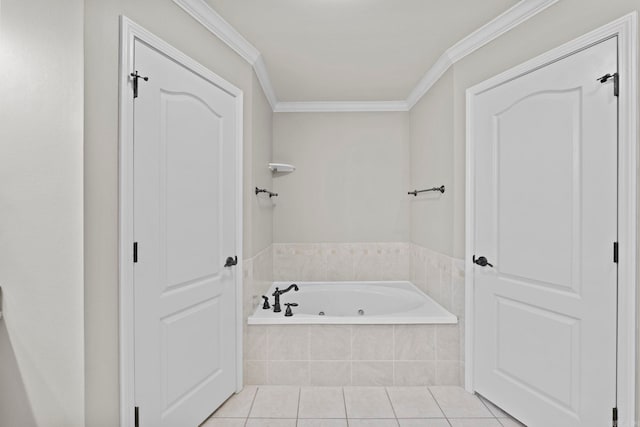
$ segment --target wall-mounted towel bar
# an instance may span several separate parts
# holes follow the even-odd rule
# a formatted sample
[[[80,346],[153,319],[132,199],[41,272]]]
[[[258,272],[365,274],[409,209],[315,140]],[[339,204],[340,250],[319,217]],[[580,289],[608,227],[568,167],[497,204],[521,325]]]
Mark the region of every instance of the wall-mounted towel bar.
[[[265,193],[269,195],[270,198],[279,196],[277,195],[279,194],[270,191],[266,189],[261,189],[257,187],[255,189],[255,194],[257,195],[261,193]]]
[[[407,193],[410,195],[417,196],[418,193],[428,192],[435,191],[439,191],[440,193],[444,193],[445,191],[445,186],[443,185],[439,187],[434,187],[429,189],[419,190],[415,190]]]

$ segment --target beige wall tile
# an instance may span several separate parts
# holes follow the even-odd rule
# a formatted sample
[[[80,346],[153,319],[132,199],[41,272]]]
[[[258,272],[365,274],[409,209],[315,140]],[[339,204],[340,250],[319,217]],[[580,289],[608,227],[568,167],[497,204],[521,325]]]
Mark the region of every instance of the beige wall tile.
[[[309,360],[309,328],[305,325],[291,325],[281,326],[268,326],[268,356],[269,360]]]
[[[357,386],[388,386],[393,385],[393,362],[389,361],[380,362],[376,361],[352,361],[352,385]]]
[[[312,361],[309,363],[310,375],[310,385],[317,386],[347,386],[351,385],[351,361]]]
[[[382,267],[381,263],[382,259],[382,249],[376,244],[363,244],[354,244],[352,247],[352,255],[354,258],[354,280],[373,281],[381,280],[382,276]]]
[[[353,325],[352,334],[352,344],[353,360],[393,360],[393,325]]]
[[[325,244],[323,247],[323,255],[326,261],[326,277],[328,281],[346,281],[353,280],[354,276],[353,263],[353,257],[351,253],[351,245],[347,244]]]
[[[462,385],[460,374],[460,361],[436,361],[436,385],[443,385],[447,386],[451,385],[455,385],[457,386]]]
[[[267,384],[274,385],[309,385],[309,361],[268,361],[268,371]]]
[[[267,333],[268,329],[266,326],[252,325],[245,326],[245,336],[246,336],[244,348],[244,354],[245,360],[267,360],[268,356],[267,347]]]
[[[436,343],[435,332],[435,326],[431,325],[394,325],[394,360],[435,360],[436,356],[436,352],[435,347]]]
[[[437,360],[453,360],[458,361],[460,358],[459,325],[436,325],[436,356]]]
[[[399,386],[421,386],[434,385],[436,382],[436,361],[396,361],[394,364],[394,385]]]
[[[244,361],[244,383],[248,385],[258,385],[267,384],[267,361]]]
[[[310,327],[310,360],[351,360],[351,325],[314,325]]]

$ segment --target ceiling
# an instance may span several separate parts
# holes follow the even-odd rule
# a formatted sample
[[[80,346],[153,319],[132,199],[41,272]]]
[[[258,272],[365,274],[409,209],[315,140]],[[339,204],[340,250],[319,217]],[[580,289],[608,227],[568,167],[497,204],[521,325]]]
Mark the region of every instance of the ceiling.
[[[425,73],[447,49],[466,36],[516,4],[515,0],[264,0],[205,0],[209,5],[261,52],[278,101],[381,101],[404,100]]]

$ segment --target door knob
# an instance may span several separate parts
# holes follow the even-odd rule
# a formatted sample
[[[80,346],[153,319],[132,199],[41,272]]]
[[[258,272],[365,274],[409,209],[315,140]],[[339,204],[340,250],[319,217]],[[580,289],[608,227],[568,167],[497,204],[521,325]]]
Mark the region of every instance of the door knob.
[[[237,265],[237,256],[233,257],[227,257],[224,267],[229,267]]]
[[[493,265],[487,261],[487,259],[483,256],[481,256],[476,259],[474,254],[473,258],[473,262],[478,265],[484,267],[486,266],[493,267]]]

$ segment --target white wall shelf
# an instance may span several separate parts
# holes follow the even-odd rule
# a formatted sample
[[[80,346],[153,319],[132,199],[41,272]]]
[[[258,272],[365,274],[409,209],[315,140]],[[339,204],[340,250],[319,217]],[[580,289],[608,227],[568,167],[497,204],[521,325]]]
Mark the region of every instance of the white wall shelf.
[[[275,173],[290,173],[294,171],[295,171],[296,167],[290,164],[280,163],[269,163],[268,166],[271,171]]]

